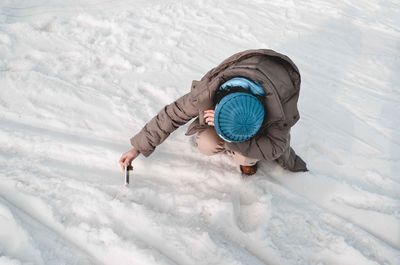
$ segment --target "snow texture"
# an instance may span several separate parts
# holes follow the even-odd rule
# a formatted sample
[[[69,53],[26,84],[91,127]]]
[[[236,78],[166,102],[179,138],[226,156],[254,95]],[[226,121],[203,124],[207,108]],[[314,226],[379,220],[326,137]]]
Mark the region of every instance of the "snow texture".
[[[160,1],[96,0],[1,0],[0,8],[0,264],[103,264],[178,265],[209,264],[400,265],[400,134],[397,127],[400,123],[400,3],[396,0],[310,0],[245,1],[233,0]],[[204,73],[235,52],[252,48],[269,48],[286,54],[296,62],[302,74],[302,88],[299,106],[302,120],[292,129],[292,145],[308,164],[311,172],[294,174],[281,169],[275,162],[263,162],[256,176],[243,180],[233,162],[223,155],[205,157],[198,153],[192,139],[184,136],[185,126],[176,130],[149,158],[139,157],[135,162],[130,187],[123,188],[123,177],[116,164],[121,154],[129,148],[129,139],[164,106],[189,91],[192,80],[201,78]]]

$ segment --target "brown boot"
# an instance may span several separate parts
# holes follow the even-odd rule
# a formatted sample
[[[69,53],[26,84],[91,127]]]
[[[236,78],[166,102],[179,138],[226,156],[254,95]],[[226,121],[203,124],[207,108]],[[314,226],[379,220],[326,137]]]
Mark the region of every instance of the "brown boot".
[[[240,165],[240,169],[243,175],[248,176],[255,174],[257,171],[257,162],[256,164],[248,166]]]

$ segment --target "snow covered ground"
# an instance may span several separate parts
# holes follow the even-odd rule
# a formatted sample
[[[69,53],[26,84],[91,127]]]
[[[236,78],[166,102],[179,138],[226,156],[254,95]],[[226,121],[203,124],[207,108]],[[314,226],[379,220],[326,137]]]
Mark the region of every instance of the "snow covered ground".
[[[325,1],[319,0],[190,1],[66,0],[0,0],[0,264],[178,264],[264,264],[345,265],[400,264],[400,132],[400,3],[396,0]],[[136,160],[130,186],[125,190],[117,162],[121,154],[129,148],[129,139],[164,106],[188,91],[192,80],[201,78],[205,72],[233,53],[250,48],[270,48],[290,56],[300,68],[303,80],[300,104],[301,120],[292,130],[292,146],[308,163],[311,172],[293,174],[272,163],[262,163],[257,175],[242,181],[234,163],[224,156],[204,157],[197,152],[192,140],[184,135],[185,127],[180,128],[148,158],[141,157]]]

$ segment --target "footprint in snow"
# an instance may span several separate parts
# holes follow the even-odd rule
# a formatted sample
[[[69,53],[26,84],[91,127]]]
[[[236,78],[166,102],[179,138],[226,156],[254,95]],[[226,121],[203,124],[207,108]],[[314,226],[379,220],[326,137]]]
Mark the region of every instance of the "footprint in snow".
[[[243,187],[237,192],[237,196],[233,200],[233,207],[234,211],[235,221],[239,229],[244,232],[252,232],[258,229],[263,223],[267,223],[270,217],[270,198],[265,195],[258,194],[255,188]]]

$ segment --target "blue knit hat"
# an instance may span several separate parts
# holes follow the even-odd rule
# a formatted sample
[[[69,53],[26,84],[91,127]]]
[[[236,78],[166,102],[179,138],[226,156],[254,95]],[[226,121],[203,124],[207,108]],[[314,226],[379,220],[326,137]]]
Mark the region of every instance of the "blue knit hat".
[[[214,124],[217,134],[223,139],[228,142],[244,142],[255,136],[261,127],[265,116],[264,106],[258,98],[250,92],[235,92],[224,96],[216,106],[214,116]]]

